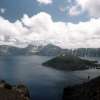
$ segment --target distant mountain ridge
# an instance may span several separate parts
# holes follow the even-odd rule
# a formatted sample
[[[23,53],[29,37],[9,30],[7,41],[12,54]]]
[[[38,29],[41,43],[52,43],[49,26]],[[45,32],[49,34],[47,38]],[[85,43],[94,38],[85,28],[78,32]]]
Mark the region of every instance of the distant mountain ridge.
[[[16,47],[12,46],[4,45],[0,45],[0,56],[13,55],[32,55],[39,51],[41,47],[42,46],[38,46],[28,45],[27,47],[23,48]]]
[[[57,46],[50,44],[48,44],[48,45],[42,48],[38,53],[39,55],[48,56],[54,56],[63,55],[70,54],[75,56],[84,57],[100,57],[100,48],[85,48],[71,49],[63,49]]]
[[[70,54],[75,56],[86,57],[100,57],[100,48],[85,48],[71,49],[65,49],[61,48],[58,46],[51,44],[49,44],[45,46],[41,45],[36,46],[38,45],[28,45],[27,47],[23,48],[16,47],[7,45],[0,45],[0,54],[1,56],[6,55],[33,55],[48,56],[56,56]]]
[[[57,46],[50,44],[49,44],[45,46],[38,52],[38,55],[49,56],[56,56],[62,54],[64,51],[65,50]],[[67,51],[67,50],[66,49],[66,51]]]

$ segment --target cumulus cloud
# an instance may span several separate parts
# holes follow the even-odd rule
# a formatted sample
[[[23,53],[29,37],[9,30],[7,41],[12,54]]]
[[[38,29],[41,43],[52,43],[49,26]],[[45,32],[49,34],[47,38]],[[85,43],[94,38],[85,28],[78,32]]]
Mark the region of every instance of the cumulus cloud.
[[[72,6],[69,10],[69,15],[71,16],[75,16],[79,15],[81,11],[80,10],[78,6],[76,5],[77,6]]]
[[[3,15],[5,13],[6,9],[4,8],[0,8],[0,11]]]
[[[24,15],[22,19],[15,21],[17,22],[12,23],[2,17],[0,17],[0,44],[8,44],[16,46],[32,44],[36,43],[35,44],[39,43],[44,44],[52,43],[59,46],[66,48],[70,48],[87,47],[100,47],[99,42],[100,44],[100,18],[96,19],[92,19],[86,22],[81,22],[77,24],[61,22],[57,22],[53,21],[52,16],[45,12],[42,12],[30,17],[28,15]]]
[[[41,4],[46,4],[44,5],[51,4],[52,4],[53,0],[37,0],[37,2],[39,2]]]
[[[78,11],[77,7],[80,7],[81,8],[80,13],[83,12],[88,12],[89,15],[93,17],[100,17],[100,0],[75,0],[76,3],[70,8],[70,10],[72,13],[77,12],[78,12],[78,13],[75,13],[75,15],[79,15],[79,9]]]

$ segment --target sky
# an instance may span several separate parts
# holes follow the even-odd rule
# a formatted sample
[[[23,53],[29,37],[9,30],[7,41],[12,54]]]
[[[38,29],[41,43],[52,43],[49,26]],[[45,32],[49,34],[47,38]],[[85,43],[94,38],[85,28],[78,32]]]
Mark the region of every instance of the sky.
[[[100,0],[0,0],[0,45],[10,45],[23,47],[29,45],[29,44],[36,45],[41,45],[39,44],[45,45],[49,43],[59,46],[63,48],[98,48],[100,47],[99,42],[100,44]]]

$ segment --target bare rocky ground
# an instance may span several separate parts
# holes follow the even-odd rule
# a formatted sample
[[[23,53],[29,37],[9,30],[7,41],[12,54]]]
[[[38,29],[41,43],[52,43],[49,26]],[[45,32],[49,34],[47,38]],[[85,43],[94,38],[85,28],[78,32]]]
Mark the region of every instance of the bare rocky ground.
[[[29,100],[30,96],[29,98],[29,93],[27,87],[25,85],[21,85],[13,86],[9,84],[4,81],[1,81],[0,84],[0,100]]]

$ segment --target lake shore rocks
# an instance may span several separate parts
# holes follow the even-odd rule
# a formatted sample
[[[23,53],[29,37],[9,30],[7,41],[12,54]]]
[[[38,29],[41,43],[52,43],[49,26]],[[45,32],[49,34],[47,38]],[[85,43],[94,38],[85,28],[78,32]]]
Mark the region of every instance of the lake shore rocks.
[[[20,85],[13,86],[6,82],[7,81],[1,80],[0,83],[0,100],[30,100],[30,97],[28,89],[25,85],[20,84]]]

